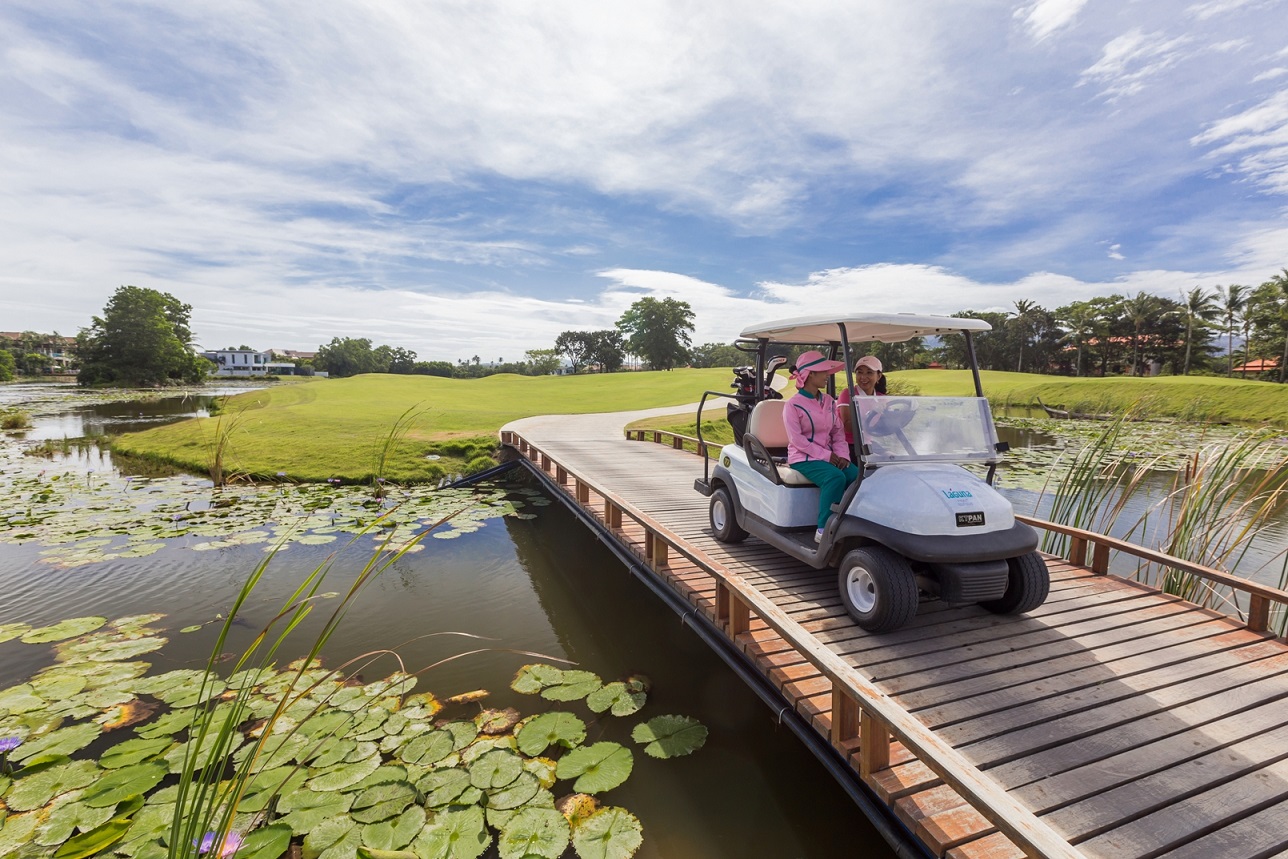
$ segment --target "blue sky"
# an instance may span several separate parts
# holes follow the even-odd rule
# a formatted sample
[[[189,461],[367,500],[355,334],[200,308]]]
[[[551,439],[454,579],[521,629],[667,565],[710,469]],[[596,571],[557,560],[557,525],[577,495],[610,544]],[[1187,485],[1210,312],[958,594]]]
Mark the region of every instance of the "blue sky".
[[[193,306],[192,325],[201,346],[311,349],[342,335],[413,349],[423,359],[517,360],[565,330],[608,328],[634,300],[647,295],[688,300],[696,314],[695,342],[731,341],[747,324],[830,309],[933,312],[1010,309],[1021,298],[1052,308],[1084,297],[1143,290],[1174,298],[1194,285],[1258,284],[1288,265],[1288,3],[1283,0],[977,0],[629,2],[442,0],[305,3],[294,0],[6,0],[0,7],[0,329],[77,332],[123,283],[167,291]]]

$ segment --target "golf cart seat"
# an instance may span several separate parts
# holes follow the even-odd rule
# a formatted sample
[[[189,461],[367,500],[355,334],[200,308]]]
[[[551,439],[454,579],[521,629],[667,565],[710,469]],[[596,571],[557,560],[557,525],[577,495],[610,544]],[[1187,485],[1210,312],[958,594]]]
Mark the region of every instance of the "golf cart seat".
[[[786,465],[788,439],[783,417],[786,400],[763,400],[755,406],[748,421],[748,427],[743,439],[743,445],[753,466],[772,479],[776,476],[775,482],[790,486],[816,486],[802,474]]]

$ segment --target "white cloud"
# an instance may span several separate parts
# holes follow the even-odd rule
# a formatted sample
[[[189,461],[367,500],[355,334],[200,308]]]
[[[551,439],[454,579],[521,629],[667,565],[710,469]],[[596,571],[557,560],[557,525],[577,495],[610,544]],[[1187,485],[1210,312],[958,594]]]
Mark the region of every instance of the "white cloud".
[[[1015,12],[1015,17],[1023,22],[1032,38],[1037,41],[1043,40],[1058,30],[1071,25],[1088,0],[1038,0],[1027,7],[1022,7]]]
[[[1158,76],[1178,62],[1183,57],[1179,49],[1189,42],[1187,37],[1170,38],[1161,33],[1147,34],[1137,28],[1115,38],[1106,44],[1099,60],[1083,72],[1079,83],[1092,83],[1102,87],[1100,95],[1112,101],[1139,93],[1150,79]]]
[[[1212,158],[1232,157],[1231,168],[1247,176],[1267,190],[1276,193],[1288,193],[1288,90],[1280,92],[1240,113],[1214,123],[1205,131],[1191,139],[1195,145],[1221,144],[1209,153]]]

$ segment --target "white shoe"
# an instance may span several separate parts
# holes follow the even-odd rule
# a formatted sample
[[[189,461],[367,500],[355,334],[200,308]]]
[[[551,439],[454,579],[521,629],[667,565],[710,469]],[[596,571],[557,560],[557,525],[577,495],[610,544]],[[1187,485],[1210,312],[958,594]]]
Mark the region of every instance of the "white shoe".
[[[814,537],[814,543],[821,543],[823,537],[824,529],[820,528],[816,530]]]

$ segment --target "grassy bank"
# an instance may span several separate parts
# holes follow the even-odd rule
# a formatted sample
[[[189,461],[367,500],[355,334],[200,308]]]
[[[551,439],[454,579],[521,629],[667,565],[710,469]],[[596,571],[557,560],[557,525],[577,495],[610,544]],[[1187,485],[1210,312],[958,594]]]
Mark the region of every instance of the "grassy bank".
[[[468,380],[416,376],[368,375],[345,379],[317,380],[241,394],[227,399],[218,415],[126,435],[114,440],[113,450],[127,456],[171,464],[198,474],[207,474],[217,453],[226,476],[273,479],[366,481],[379,476],[397,482],[433,482],[446,473],[459,471],[494,447],[496,430],[512,420],[539,414],[573,414],[651,408],[697,401],[705,389],[728,387],[729,369],[713,369],[560,377],[493,376]],[[394,432],[404,415],[409,418],[404,429]],[[443,457],[438,462],[426,459],[429,454]]]
[[[1114,377],[1104,378],[1072,378],[992,371],[981,373],[984,390],[994,407],[1043,403],[1073,411],[1100,414],[1120,414],[1132,408],[1141,408],[1145,417],[1288,427],[1288,385],[1220,377],[1168,376],[1149,378]],[[968,396],[973,390],[969,371],[915,370],[890,373],[891,380],[914,387],[924,396]]]

